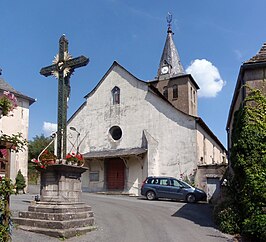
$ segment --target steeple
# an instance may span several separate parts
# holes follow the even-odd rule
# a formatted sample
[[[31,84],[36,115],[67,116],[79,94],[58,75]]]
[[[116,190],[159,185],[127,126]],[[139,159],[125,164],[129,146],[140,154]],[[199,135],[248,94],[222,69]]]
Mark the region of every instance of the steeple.
[[[182,64],[181,64],[179,55],[174,43],[173,38],[173,33],[171,28],[172,16],[169,12],[167,18],[168,25],[167,36],[163,51],[160,62],[158,72],[158,78],[161,79],[160,77],[166,76],[167,73],[169,78],[170,77],[186,74],[185,73]]]

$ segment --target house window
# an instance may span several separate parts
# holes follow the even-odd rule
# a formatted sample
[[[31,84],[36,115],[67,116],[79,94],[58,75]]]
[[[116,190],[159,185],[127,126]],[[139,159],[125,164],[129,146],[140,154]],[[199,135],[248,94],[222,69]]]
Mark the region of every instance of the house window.
[[[94,182],[99,181],[99,171],[92,171],[94,172],[90,172],[89,175],[90,182]]]
[[[120,90],[117,86],[113,88],[112,91],[113,104],[115,105],[116,104],[120,104]]]
[[[173,98],[178,98],[178,86],[177,85],[173,85]]]
[[[168,99],[168,89],[166,85],[163,89],[163,96]]]

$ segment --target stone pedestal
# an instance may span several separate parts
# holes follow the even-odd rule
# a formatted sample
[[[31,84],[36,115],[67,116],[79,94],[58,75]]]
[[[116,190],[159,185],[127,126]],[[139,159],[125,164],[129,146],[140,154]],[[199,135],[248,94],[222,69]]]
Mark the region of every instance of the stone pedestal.
[[[45,169],[41,169],[41,192],[40,190],[41,197],[41,201],[46,202],[80,202],[81,192],[81,174],[87,170],[88,168],[81,167],[77,166],[67,165],[63,165],[55,165],[49,166]]]
[[[87,168],[62,164],[58,165],[47,166],[47,169],[41,170],[41,187],[40,192],[41,196],[39,202],[34,202],[28,207],[28,211],[24,212],[19,212],[19,216],[17,218],[13,218],[14,223],[19,225],[19,228],[30,231],[44,234],[56,237],[68,238],[71,237],[88,232],[94,229],[94,221],[93,212],[91,211],[91,207],[81,202],[81,174],[87,170]]]

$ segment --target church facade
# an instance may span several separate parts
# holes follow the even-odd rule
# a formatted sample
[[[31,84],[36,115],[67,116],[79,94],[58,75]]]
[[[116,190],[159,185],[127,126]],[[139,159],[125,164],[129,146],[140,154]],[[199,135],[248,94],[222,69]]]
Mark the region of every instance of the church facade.
[[[184,72],[179,56],[173,41],[171,26],[169,26],[166,40],[156,79],[148,82],[139,79],[115,61],[92,91],[85,96],[85,101],[68,121],[68,132],[70,136],[68,144],[68,151],[72,152],[76,146],[79,152],[85,156],[85,165],[89,168],[82,178],[83,190],[91,192],[112,191],[120,191],[140,196],[140,190],[143,180],[148,176],[158,175],[165,176],[171,176],[192,182],[209,193],[209,199],[213,196],[216,190],[208,186],[208,179],[216,179],[217,189],[225,167],[227,163],[227,155],[226,150],[218,139],[197,114],[197,91],[199,87],[191,75]],[[80,134],[77,138],[74,130],[78,130]],[[213,181],[209,184],[213,185]]]

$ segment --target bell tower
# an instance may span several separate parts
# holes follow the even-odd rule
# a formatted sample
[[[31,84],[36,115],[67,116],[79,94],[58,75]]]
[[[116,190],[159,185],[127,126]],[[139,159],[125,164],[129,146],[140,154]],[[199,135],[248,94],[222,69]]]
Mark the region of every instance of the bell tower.
[[[173,33],[171,25],[172,21],[172,16],[169,12],[167,18],[167,35],[162,55],[160,61],[158,70],[156,80],[152,83],[171,104],[181,111],[185,113],[193,116],[197,116],[197,91],[199,87],[193,78],[190,74],[186,74],[182,65],[180,59],[177,49],[173,40]]]

